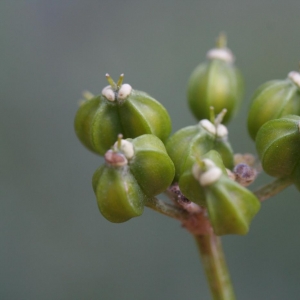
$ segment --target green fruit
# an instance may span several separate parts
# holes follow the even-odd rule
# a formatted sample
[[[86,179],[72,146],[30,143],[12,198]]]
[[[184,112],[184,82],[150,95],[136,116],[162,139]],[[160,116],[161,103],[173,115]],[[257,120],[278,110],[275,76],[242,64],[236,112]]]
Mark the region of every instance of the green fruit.
[[[105,165],[96,171],[93,181],[95,188],[95,193],[97,197],[98,206],[101,213],[105,218],[111,222],[117,223],[124,222],[134,217],[140,216],[143,213],[145,200],[145,196],[137,182],[127,166],[123,167],[114,167]]]
[[[181,191],[187,199],[200,205],[201,206],[206,206],[206,200],[204,188],[200,185],[198,180],[195,178],[199,178],[201,171],[200,167],[198,169],[198,164],[193,161],[191,162],[193,163],[188,165],[180,177],[178,183]],[[219,153],[215,150],[211,150],[202,156],[201,160],[206,159],[212,160],[214,164],[221,169],[224,174],[227,174],[226,170],[221,157]]]
[[[215,135],[208,130],[204,127],[208,124],[208,126],[214,128],[214,125],[207,120],[202,120],[197,124],[193,126],[189,126],[181,129],[173,134],[167,141],[166,146],[167,151],[175,166],[175,176],[174,181],[178,181],[183,171],[187,168],[193,164],[195,157],[202,157],[206,153],[212,149],[213,149],[215,140]]]
[[[98,169],[93,176],[93,188],[96,195],[98,204],[100,211],[105,218],[112,222],[124,222],[132,218],[142,214],[144,206],[146,200],[159,194],[166,190],[172,182],[175,173],[175,169],[173,163],[169,157],[161,140],[155,136],[150,134],[140,136],[134,139],[122,140],[120,136],[113,148],[105,153],[106,164]]]
[[[188,82],[187,96],[189,105],[192,112],[198,120],[205,119],[209,119],[211,105],[215,108],[216,113],[220,112],[225,108],[228,112],[224,119],[224,123],[226,123],[232,118],[240,104],[243,92],[243,80],[241,74],[234,65],[234,58],[230,50],[225,47],[220,47],[209,51],[207,55],[208,61],[201,64],[194,70]]]
[[[277,119],[290,114],[300,114],[300,74],[296,72],[290,72],[287,79],[283,80],[275,80],[267,82],[258,88],[252,98],[252,102],[249,110],[248,119],[248,130],[251,137],[254,141],[260,127],[268,121],[273,119]]]
[[[206,159],[202,161],[202,165],[196,163],[193,174],[195,178],[204,191],[205,202],[211,224],[214,230],[215,234],[219,235],[230,234],[245,234],[248,232],[251,221],[260,208],[260,202],[250,191],[228,177],[221,168],[210,159]],[[198,168],[198,172],[194,171]]]
[[[129,161],[130,170],[136,179],[143,191],[148,197],[152,197],[161,193],[167,189],[172,183],[175,173],[175,168],[173,163],[167,152],[165,147],[161,140],[155,136],[149,134],[140,136],[132,140],[128,139],[128,141],[131,141],[134,148],[135,154]]]
[[[256,146],[264,171],[268,174],[275,177],[286,177],[297,171],[295,170],[300,160],[300,116],[289,115],[281,118],[271,120],[262,125],[257,134],[256,139]]]
[[[167,111],[162,105],[146,93],[135,90],[128,84],[122,84],[123,76],[122,74],[117,84],[113,82],[108,74],[107,77],[111,85],[104,88],[101,95],[86,100],[78,109],[75,119],[75,130],[78,138],[86,147],[92,151],[102,155],[109,149],[114,142],[116,137],[119,133],[123,134],[124,138],[134,138],[144,134],[154,134],[163,141],[167,139],[171,131],[171,121]]]
[[[178,181],[183,171],[191,167],[194,163],[196,159],[200,159],[204,154],[213,149],[219,152],[226,167],[231,169],[233,166],[233,151],[228,141],[228,132],[226,127],[220,123],[222,116],[215,119],[215,124],[213,124],[207,119],[202,120],[196,125],[183,128],[173,134],[168,140],[166,144],[166,148],[175,166],[176,174],[174,180]]]
[[[236,182],[230,179],[223,174],[218,181],[210,185],[205,188],[206,202],[210,221],[214,230],[215,234],[219,235],[232,234],[237,234],[244,235],[249,231],[249,227],[252,220],[259,210],[260,208],[260,203],[253,193]]]

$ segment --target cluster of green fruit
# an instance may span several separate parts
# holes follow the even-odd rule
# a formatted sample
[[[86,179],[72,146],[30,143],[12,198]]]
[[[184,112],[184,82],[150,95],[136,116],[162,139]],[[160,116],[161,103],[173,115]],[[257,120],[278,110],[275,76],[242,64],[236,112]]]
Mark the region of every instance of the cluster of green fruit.
[[[228,140],[228,130],[221,122],[227,123],[235,113],[239,105],[243,90],[243,82],[240,74],[234,64],[234,57],[223,41],[216,48],[209,51],[206,62],[198,66],[189,79],[188,92],[188,99],[191,110],[200,123],[182,129],[171,135],[171,121],[167,111],[162,105],[146,93],[135,90],[128,84],[123,84],[123,74],[116,83],[106,74],[110,86],[105,87],[99,96],[88,95],[75,116],[75,130],[80,141],[90,150],[105,157],[105,164],[97,169],[93,177],[93,186],[101,214],[111,222],[123,222],[142,214],[146,201],[163,192],[173,183],[178,182],[181,191],[186,198],[207,209],[209,219],[216,235],[231,234],[247,234],[251,221],[260,208],[260,202],[249,190],[229,177],[228,171],[234,168],[233,151]],[[299,74],[293,71],[287,81],[266,83],[256,92],[249,114],[249,132],[256,140],[258,152],[262,160],[263,167],[268,174],[279,177],[300,173],[299,129],[300,117],[290,116],[270,121],[296,111],[300,115]],[[293,144],[286,148],[286,142]]]
[[[291,176],[297,188],[300,190],[300,96],[300,73],[293,71],[288,74],[287,79],[281,80],[275,80],[267,82],[258,88],[253,97],[248,117],[248,128],[250,136],[255,140],[257,151],[260,158],[264,171],[268,174],[275,177],[284,177]]]

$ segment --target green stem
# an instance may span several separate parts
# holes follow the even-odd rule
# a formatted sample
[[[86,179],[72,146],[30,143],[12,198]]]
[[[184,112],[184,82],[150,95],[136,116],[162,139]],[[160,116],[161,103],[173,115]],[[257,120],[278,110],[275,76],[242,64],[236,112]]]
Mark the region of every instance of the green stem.
[[[286,178],[281,178],[277,179],[270,183],[262,187],[253,193],[258,197],[259,201],[263,201],[277,194],[293,183],[293,181],[291,177],[284,177]]]
[[[193,234],[194,237],[198,246],[199,252],[202,259],[206,275],[212,295],[214,300],[234,300],[235,297],[229,274],[225,260],[220,237],[216,236],[210,229],[206,234],[199,235],[197,234]],[[184,224],[184,221],[192,220],[195,215],[187,212],[179,207],[166,203],[156,198],[152,198],[147,201],[146,206],[158,212],[170,217],[182,221]]]
[[[234,300],[235,298],[234,292],[225,259],[221,243],[221,238],[212,233],[208,235],[194,235],[195,239],[198,246],[199,252],[204,266],[205,272],[210,288],[212,296],[214,300]]]
[[[196,241],[204,267],[208,283],[214,300],[234,300],[235,296],[222,247],[221,242],[221,238],[215,235],[212,230],[200,235],[192,233]],[[152,198],[147,201],[146,206],[158,212],[175,219],[182,221],[182,222],[191,220],[195,215],[192,214],[179,207],[164,202],[156,198]],[[293,183],[293,180],[289,177],[284,178],[280,178],[262,187],[254,193],[261,202],[275,195]],[[172,200],[172,194],[168,191],[165,192]]]

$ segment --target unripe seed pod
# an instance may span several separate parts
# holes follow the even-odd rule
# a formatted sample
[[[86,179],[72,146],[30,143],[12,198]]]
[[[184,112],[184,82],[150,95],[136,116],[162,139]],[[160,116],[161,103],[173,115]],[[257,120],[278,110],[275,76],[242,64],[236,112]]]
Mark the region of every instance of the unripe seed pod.
[[[166,144],[166,148],[168,153],[172,160],[175,166],[175,176],[174,181],[178,181],[183,171],[187,168],[192,166],[194,162],[195,157],[202,157],[206,153],[212,149],[213,149],[215,140],[215,133],[211,132],[216,129],[211,122],[207,120],[202,120],[197,124],[193,126],[189,126],[181,129],[173,134],[168,140]]]
[[[178,183],[181,191],[184,195],[187,198],[191,201],[196,203],[202,206],[206,206],[205,196],[205,192],[203,186],[199,184],[199,180],[203,172],[203,167],[201,168],[198,163],[194,161],[192,166],[189,164],[180,177]],[[209,163],[212,162],[211,168],[212,167],[216,166],[222,173],[226,174],[227,172],[225,168],[221,157],[219,153],[215,150],[211,150],[202,156],[201,160],[205,162],[205,166],[208,167],[210,166]]]
[[[230,50],[224,45],[219,45],[219,48],[210,50],[207,54],[208,61],[199,65],[193,72],[188,82],[187,96],[190,108],[195,117],[199,120],[202,119],[208,119],[210,114],[210,107],[213,106],[217,114],[223,109],[226,108],[228,112],[224,118],[224,123],[227,123],[234,115],[240,103],[242,97],[244,84],[241,74],[234,65],[234,58]]]
[[[249,231],[249,227],[252,220],[259,210],[260,208],[260,203],[253,193],[252,193],[247,189],[229,178],[225,175],[222,175],[218,180],[207,186],[205,188],[206,203],[210,221],[216,235],[235,234],[245,235]]]
[[[116,167],[104,165],[95,172],[93,180],[98,206],[101,213],[105,218],[111,222],[118,223],[124,222],[134,217],[140,216],[143,212],[146,197],[134,177],[130,172],[128,166]]]
[[[121,140],[121,137],[111,150],[108,150],[105,155],[106,164],[98,169],[93,176],[93,188],[96,195],[98,204],[100,211],[105,218],[112,222],[124,222],[133,217],[141,215],[143,211],[144,204],[147,198],[153,197],[167,189],[172,182],[175,173],[175,169],[173,163],[169,157],[161,140],[153,135],[143,135],[133,139]]]
[[[122,133],[125,138],[133,138],[145,134],[154,134],[163,141],[167,139],[171,131],[171,121],[167,111],[162,105],[146,93],[135,90],[128,84],[122,84],[123,76],[122,74],[117,84],[107,75],[108,80],[111,85],[104,88],[101,95],[92,98],[85,101],[79,108],[75,118],[75,130],[79,139],[86,147],[92,151],[102,155],[109,149],[114,142],[117,134]]]
[[[216,151],[212,150],[205,155],[201,162],[196,162],[191,170],[186,170],[180,178],[179,182],[179,186],[183,194],[190,200],[202,206],[206,207],[208,212],[210,221],[216,235],[232,234],[247,234],[251,220],[258,211],[260,207],[260,203],[256,197],[248,190],[228,177],[227,173],[220,156]]]
[[[175,166],[176,174],[174,180],[178,181],[183,171],[191,167],[194,163],[196,158],[200,159],[204,154],[213,149],[219,152],[226,167],[231,169],[233,166],[233,151],[228,141],[228,133],[227,129],[224,125],[220,124],[227,110],[223,110],[216,118],[212,117],[214,124],[206,119],[202,120],[196,125],[183,128],[173,134],[168,140],[166,144],[166,148]],[[213,113],[212,109],[209,110]]]
[[[255,140],[258,131],[263,124],[270,120],[280,118],[286,115],[292,114],[299,115],[300,113],[300,74],[297,72],[290,72],[286,80],[275,80],[266,82],[257,89],[252,98],[252,102],[249,110],[248,119],[248,130],[252,139]]]
[[[130,172],[133,174],[146,196],[152,197],[161,193],[167,189],[171,184],[175,175],[175,168],[173,163],[166,150],[164,145],[160,139],[153,135],[147,134],[138,137],[134,139],[127,139],[133,143],[135,154],[129,161]]]
[[[285,177],[290,175],[294,172],[296,167],[300,160],[300,116],[289,115],[281,118],[271,120],[262,125],[257,134],[256,139],[256,146],[261,162],[263,170],[268,174],[275,177]]]

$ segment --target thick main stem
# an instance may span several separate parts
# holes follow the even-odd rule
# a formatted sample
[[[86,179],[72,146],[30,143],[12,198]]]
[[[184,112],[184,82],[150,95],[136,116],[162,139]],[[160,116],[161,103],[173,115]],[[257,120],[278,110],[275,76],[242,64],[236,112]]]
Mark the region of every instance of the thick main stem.
[[[234,300],[235,296],[233,288],[228,270],[225,259],[222,247],[220,237],[216,236],[216,235],[212,233],[205,235],[194,235],[196,241],[203,264],[208,283],[214,300]]]
[[[147,200],[146,206],[167,216],[181,221],[188,230],[187,226],[189,219],[192,225],[195,220],[197,220],[203,224],[198,224],[198,230],[191,232],[195,238],[203,264],[208,283],[214,300],[234,300],[235,297],[229,273],[227,267],[221,243],[220,237],[216,236],[211,229],[206,223],[209,222],[206,218],[199,218],[195,219],[195,214],[191,213],[171,204],[168,204],[156,198],[152,198]],[[203,214],[200,210],[198,218]],[[204,232],[201,234],[196,234],[200,231]]]

